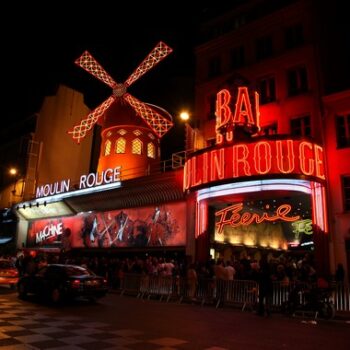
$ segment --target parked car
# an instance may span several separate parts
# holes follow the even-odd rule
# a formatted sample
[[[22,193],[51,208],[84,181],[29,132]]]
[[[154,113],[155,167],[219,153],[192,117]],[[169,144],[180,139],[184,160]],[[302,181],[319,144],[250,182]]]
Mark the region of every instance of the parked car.
[[[13,261],[8,259],[0,259],[0,283],[1,285],[5,284],[10,286],[13,290],[18,282],[18,280],[19,276],[18,271]]]
[[[49,264],[42,267],[35,273],[26,275],[20,278],[18,285],[18,294],[20,298],[25,298],[29,294],[34,294],[42,298],[42,299],[57,303],[64,299],[70,299],[80,297],[85,297],[92,301],[105,296],[108,290],[107,285],[107,280],[100,276],[98,276],[89,269],[75,265],[53,264]]]

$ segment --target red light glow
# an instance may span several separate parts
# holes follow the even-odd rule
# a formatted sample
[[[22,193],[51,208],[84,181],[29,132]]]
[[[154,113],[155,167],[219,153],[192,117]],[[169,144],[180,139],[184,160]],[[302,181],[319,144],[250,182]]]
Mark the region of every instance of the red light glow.
[[[248,177],[252,176],[290,174],[314,177],[323,180],[325,179],[324,171],[323,152],[322,147],[307,141],[287,139],[289,140],[260,141],[258,142],[236,144],[205,152],[193,156],[186,161],[184,172],[184,188],[188,189],[209,183],[226,179],[232,179]]]
[[[296,216],[288,217],[287,215],[291,212],[292,208],[289,204],[283,204],[278,207],[276,211],[275,215],[270,216],[268,212],[258,213],[245,212],[241,213],[243,207],[243,203],[238,203],[231,206],[225,208],[216,212],[214,215],[220,217],[219,222],[215,223],[218,228],[218,234],[221,234],[223,232],[224,226],[229,225],[232,227],[247,226],[253,223],[259,224],[266,221],[273,222],[279,220],[290,222],[300,220],[300,215]]]
[[[173,126],[173,122],[164,117],[149,106],[138,100],[126,92],[127,88],[172,52],[172,49],[163,42],[159,42],[155,47],[129,77],[123,84],[116,83],[97,61],[93,57],[90,53],[86,51],[74,62],[81,67],[113,89],[113,94],[106,100],[89,114],[86,118],[82,119],[79,124],[74,126],[68,133],[72,135],[73,140],[79,143],[85,137],[87,132],[96,124],[99,119],[117,98],[122,98],[127,102],[135,109],[137,113],[150,127],[160,138]]]

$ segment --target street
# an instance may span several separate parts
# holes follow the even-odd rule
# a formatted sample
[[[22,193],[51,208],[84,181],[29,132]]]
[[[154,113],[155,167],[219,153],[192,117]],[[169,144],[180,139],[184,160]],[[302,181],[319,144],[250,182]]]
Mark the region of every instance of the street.
[[[350,348],[350,323],[345,320],[319,321],[315,324],[311,323],[311,319],[289,318],[279,314],[273,314],[268,318],[258,316],[251,312],[229,307],[217,309],[211,306],[170,302],[154,300],[141,300],[131,296],[121,296],[116,293],[110,293],[94,305],[84,300],[53,307],[31,298],[25,301],[18,299],[16,292],[1,286],[0,291],[0,350],[35,349],[67,349],[71,350],[86,349],[162,350],[181,349],[201,350],[250,349],[328,349],[333,348],[338,350]]]

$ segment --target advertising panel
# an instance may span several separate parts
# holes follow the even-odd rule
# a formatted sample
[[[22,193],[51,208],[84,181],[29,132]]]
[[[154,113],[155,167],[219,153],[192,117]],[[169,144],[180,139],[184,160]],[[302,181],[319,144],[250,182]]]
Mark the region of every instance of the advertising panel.
[[[57,246],[67,251],[72,248],[144,247],[151,246],[182,246],[186,244],[186,203],[180,202],[157,206],[125,209],[121,209],[105,212],[87,212],[79,214],[75,216],[45,219],[32,221],[29,226],[27,238],[27,247],[38,247]]]

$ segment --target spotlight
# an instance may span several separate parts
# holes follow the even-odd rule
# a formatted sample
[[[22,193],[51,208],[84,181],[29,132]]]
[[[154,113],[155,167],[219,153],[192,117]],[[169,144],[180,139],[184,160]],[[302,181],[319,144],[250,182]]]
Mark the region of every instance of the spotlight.
[[[30,202],[29,207],[30,208],[32,208],[32,204]]]
[[[44,200],[44,206],[48,205],[47,204],[46,200],[45,202]]]
[[[39,207],[39,203],[37,201],[36,206]]]
[[[26,205],[23,205],[23,209],[27,208],[26,207]]]

